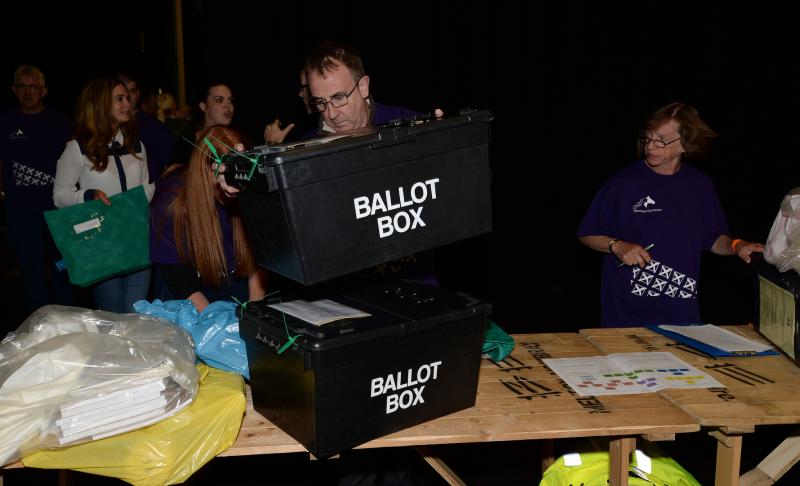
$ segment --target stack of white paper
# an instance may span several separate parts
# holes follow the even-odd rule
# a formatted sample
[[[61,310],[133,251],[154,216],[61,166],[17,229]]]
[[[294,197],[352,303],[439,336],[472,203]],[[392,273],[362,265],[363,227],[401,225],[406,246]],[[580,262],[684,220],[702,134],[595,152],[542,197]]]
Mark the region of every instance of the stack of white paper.
[[[123,389],[99,397],[68,403],[60,407],[61,418],[56,421],[60,444],[62,445],[85,439],[95,440],[146,426],[161,420],[175,413],[187,405],[189,401],[181,398],[181,388],[168,377],[161,377],[152,381]]]
[[[695,340],[730,353],[754,353],[763,352],[772,349],[771,346],[748,339],[732,332],[714,325],[708,324],[704,325],[681,326],[679,325],[660,325],[659,328],[679,334],[683,335]]]

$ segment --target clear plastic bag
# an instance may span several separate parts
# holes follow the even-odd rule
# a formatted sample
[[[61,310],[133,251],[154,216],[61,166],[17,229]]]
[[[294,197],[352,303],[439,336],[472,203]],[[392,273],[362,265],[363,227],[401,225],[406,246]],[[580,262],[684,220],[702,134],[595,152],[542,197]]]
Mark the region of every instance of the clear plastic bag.
[[[143,427],[173,415],[188,405],[196,394],[199,380],[191,338],[186,332],[161,320],[136,314],[121,314],[62,306],[45,306],[30,315],[18,330],[7,335],[0,344],[0,464],[7,464],[40,447],[57,447],[90,441]]]
[[[800,187],[791,190],[784,198],[770,232],[765,246],[764,255],[765,260],[774,265],[782,272],[792,269],[800,273]]]

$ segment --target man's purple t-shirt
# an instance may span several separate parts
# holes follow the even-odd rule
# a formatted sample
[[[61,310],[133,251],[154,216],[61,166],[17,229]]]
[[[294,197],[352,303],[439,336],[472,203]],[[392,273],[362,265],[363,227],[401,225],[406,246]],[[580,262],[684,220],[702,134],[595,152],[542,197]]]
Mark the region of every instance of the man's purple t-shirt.
[[[603,326],[623,327],[650,324],[686,324],[699,322],[699,307],[697,297],[701,252],[710,249],[720,235],[729,234],[724,214],[713,184],[709,177],[685,162],[675,175],[660,175],[649,168],[644,161],[639,161],[621,170],[602,186],[596,195],[578,229],[577,236],[604,235],[645,246],[653,244],[653,249],[649,250],[652,260],[644,269],[628,266],[619,267],[620,261],[612,254],[604,254],[601,285],[601,322]]]
[[[372,121],[372,125],[378,126],[383,125],[395,120],[401,120],[407,118],[411,118],[420,114],[408,108],[381,104],[373,101],[374,107],[374,115]]]
[[[53,208],[53,185],[57,162],[72,134],[73,128],[71,120],[60,112],[46,107],[39,113],[31,115],[16,109],[0,115],[0,159],[3,163],[2,184],[8,202],[19,208],[26,206],[30,209],[41,211]]]

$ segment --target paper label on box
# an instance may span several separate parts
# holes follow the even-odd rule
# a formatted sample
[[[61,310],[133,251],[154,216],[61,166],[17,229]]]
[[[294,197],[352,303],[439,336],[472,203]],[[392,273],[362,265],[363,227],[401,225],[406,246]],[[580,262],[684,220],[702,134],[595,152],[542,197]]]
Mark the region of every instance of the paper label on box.
[[[80,234],[84,232],[101,226],[100,218],[96,218],[77,224],[73,227],[76,234]]]
[[[293,316],[306,322],[319,326],[331,322],[344,319],[369,317],[372,315],[354,308],[326,299],[312,301],[298,300],[268,305],[273,308],[279,311]]]

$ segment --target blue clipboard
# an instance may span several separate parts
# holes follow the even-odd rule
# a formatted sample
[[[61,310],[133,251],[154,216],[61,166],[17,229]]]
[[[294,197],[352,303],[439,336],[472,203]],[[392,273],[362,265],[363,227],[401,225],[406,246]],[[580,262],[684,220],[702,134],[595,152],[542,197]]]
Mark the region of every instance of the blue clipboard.
[[[761,352],[731,352],[717,348],[702,342],[688,337],[684,335],[660,328],[659,325],[653,324],[645,326],[649,329],[661,334],[669,337],[683,344],[685,344],[708,355],[716,357],[743,357],[762,356],[779,355],[780,353],[772,349]]]

